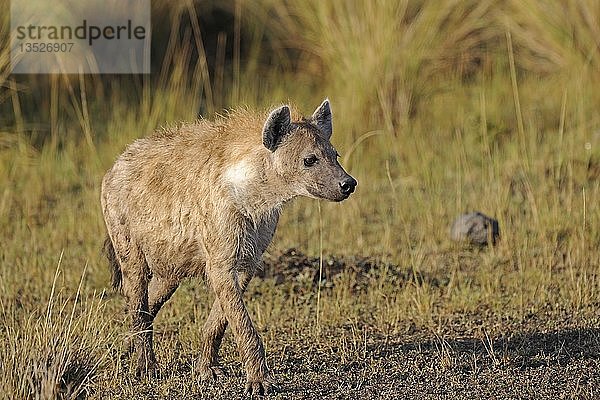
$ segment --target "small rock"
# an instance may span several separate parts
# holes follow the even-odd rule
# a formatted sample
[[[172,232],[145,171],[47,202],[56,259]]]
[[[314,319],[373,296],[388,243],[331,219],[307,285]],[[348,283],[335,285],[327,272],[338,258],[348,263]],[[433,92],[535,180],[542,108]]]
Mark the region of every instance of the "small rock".
[[[461,215],[453,222],[451,229],[451,239],[455,241],[468,242],[474,245],[485,246],[489,244],[487,240],[491,239],[491,244],[495,245],[500,235],[499,226],[498,221],[479,212],[474,212]]]

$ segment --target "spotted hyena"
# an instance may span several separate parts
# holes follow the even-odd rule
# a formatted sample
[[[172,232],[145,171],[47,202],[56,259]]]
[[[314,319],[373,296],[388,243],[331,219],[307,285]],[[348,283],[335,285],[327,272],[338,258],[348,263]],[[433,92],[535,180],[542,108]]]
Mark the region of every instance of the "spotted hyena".
[[[246,392],[261,393],[269,389],[271,381],[263,344],[251,320],[243,301],[243,293],[260,264],[262,255],[272,239],[283,204],[298,195],[338,202],[348,198],[358,183],[339,165],[337,152],[331,144],[332,118],[329,101],[325,100],[308,119],[292,121],[289,106],[282,106],[263,116],[244,110],[233,111],[214,122],[203,120],[160,131],[150,137],[134,141],[117,160],[102,180],[101,203],[108,234],[105,245],[113,270],[113,287],[123,289],[132,321],[133,346],[137,357],[136,373],[142,376],[154,371],[156,364],[152,342],[152,323],[161,307],[170,297],[184,278],[204,276],[216,297],[202,331],[202,342],[198,363],[201,379],[213,379],[218,371],[218,350],[228,323],[232,329],[247,376]]]

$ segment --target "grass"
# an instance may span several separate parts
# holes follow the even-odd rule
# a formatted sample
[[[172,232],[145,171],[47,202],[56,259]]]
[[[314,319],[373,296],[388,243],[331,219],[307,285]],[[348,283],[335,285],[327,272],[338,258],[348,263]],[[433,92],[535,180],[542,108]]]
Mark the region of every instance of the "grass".
[[[98,200],[101,177],[127,143],[167,123],[194,118],[200,109],[209,116],[223,106],[248,105],[259,109],[291,100],[306,115],[326,96],[331,99],[335,122],[333,141],[360,186],[351,199],[338,205],[299,198],[286,208],[269,254],[265,278],[253,280],[246,299],[282,391],[275,398],[420,397],[499,398],[595,398],[599,386],[600,342],[600,213],[598,208],[600,173],[600,97],[595,87],[600,75],[596,20],[600,12],[594,1],[558,2],[445,1],[307,2],[237,2],[192,7],[188,1],[175,8],[157,1],[155,11],[179,31],[169,42],[158,72],[148,77],[16,77],[8,75],[7,13],[0,24],[0,312],[0,398],[239,398],[243,385],[242,371],[231,336],[227,335],[221,355],[228,377],[218,385],[202,385],[195,382],[194,360],[199,347],[199,330],[208,313],[211,296],[202,282],[187,282],[164,308],[156,322],[156,346],[163,377],[149,382],[136,382],[120,354],[128,330],[121,297],[108,290],[109,270],[99,251],[105,233]],[[499,219],[502,239],[494,249],[472,249],[450,242],[447,231],[455,215],[476,209]],[[193,24],[186,30],[185,17],[206,13],[212,6],[231,13],[234,23],[231,60],[211,69],[210,45]],[[196,61],[192,55],[205,53],[209,59]]]

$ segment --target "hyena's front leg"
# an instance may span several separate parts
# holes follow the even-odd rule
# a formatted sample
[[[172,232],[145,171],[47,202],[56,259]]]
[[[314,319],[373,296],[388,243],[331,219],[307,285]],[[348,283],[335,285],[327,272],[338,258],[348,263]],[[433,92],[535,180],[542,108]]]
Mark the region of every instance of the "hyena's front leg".
[[[218,299],[215,299],[209,315],[202,329],[202,347],[198,362],[200,378],[204,381],[216,379],[221,373],[218,361],[218,352],[225,332],[227,327],[227,320],[222,310]],[[238,272],[237,277],[242,295],[245,291],[254,274],[255,269],[246,269]]]
[[[224,315],[232,329],[247,376],[246,392],[250,394],[263,394],[268,391],[271,385],[269,373],[266,363],[263,343],[253,325],[242,298],[242,289],[236,278],[235,261],[230,262],[210,262],[207,266],[207,274],[211,285]]]

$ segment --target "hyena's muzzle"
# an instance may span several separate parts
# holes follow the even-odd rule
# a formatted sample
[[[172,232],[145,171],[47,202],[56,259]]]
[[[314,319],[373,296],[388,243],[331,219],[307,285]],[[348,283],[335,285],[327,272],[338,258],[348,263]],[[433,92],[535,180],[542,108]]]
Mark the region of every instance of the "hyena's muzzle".
[[[349,175],[336,160],[335,164],[328,168],[324,171],[320,171],[321,175],[307,188],[310,194],[316,198],[325,199],[330,201],[339,202],[346,199],[355,191],[357,184],[356,179]]]

